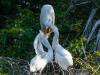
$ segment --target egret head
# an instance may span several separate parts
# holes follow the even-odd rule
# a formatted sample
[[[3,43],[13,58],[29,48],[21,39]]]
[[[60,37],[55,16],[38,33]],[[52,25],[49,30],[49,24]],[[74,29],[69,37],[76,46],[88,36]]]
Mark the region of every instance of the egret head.
[[[52,6],[48,4],[44,5],[43,5],[42,9],[41,7],[40,21],[41,29],[43,30],[50,30],[50,26],[51,24],[52,26],[55,22],[55,15],[54,10]],[[49,28],[49,29],[48,29],[48,28]]]

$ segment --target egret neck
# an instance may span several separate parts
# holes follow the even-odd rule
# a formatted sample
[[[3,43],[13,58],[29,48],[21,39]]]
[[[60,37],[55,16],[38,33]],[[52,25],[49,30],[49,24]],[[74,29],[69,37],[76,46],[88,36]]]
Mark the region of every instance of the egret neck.
[[[53,41],[52,43],[52,47],[54,50],[56,46],[59,45],[59,33],[58,29],[55,25],[51,25],[51,28],[54,33]]]
[[[45,36],[45,35],[40,29],[40,32],[42,36],[41,37],[41,41],[44,46],[48,49],[47,55],[48,61],[51,61],[53,58],[53,51],[51,46],[49,42]]]

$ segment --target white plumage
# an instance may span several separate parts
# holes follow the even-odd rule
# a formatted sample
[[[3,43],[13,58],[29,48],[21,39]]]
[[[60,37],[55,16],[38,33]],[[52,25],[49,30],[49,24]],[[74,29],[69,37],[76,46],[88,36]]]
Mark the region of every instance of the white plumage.
[[[48,4],[45,5],[44,4],[41,10],[40,19],[40,23],[42,30],[45,26],[46,28],[55,23],[55,15],[54,10],[52,6]]]
[[[54,33],[54,35],[52,43],[52,47],[55,51],[55,62],[59,64],[59,65],[63,70],[67,70],[69,66],[72,66],[73,64],[73,59],[71,53],[67,50],[62,47],[59,43],[59,32],[57,27],[53,25],[51,25],[51,28]]]
[[[44,69],[48,62],[51,62],[53,58],[53,52],[51,47],[46,37],[41,30],[40,32],[37,36],[34,42],[36,43],[34,44],[35,52],[38,54],[31,60],[30,65],[30,72],[33,72],[40,71],[40,75],[43,69]],[[42,45],[43,44],[46,48],[47,46],[48,52],[44,52]],[[41,43],[42,43],[42,44],[41,45]]]
[[[63,70],[67,70],[69,66],[72,66],[73,64],[73,59],[71,53],[67,50],[64,49],[59,43],[59,32],[57,27],[55,25],[54,27],[55,19],[55,15],[54,10],[52,6],[47,4],[48,5],[44,5],[41,10],[40,19],[41,29],[45,32],[44,28],[45,29],[49,28],[47,27],[51,27],[51,28],[54,33],[54,35],[52,43],[52,48],[50,45],[47,39],[48,38],[48,34],[50,33],[46,33],[46,34],[41,31],[40,32],[36,37],[34,43],[34,47],[36,55],[31,61],[30,64],[30,71],[33,72],[40,71],[40,75],[43,69],[44,69],[48,62],[51,62],[53,58],[53,51],[52,49],[56,50],[55,51],[55,62],[59,64],[59,65]],[[48,52],[45,52],[42,45],[44,45],[48,50]]]
[[[41,30],[40,32],[36,37],[34,43],[34,47],[36,55],[31,61],[30,64],[30,70],[31,72],[40,71],[40,74],[45,67],[47,63],[52,61],[53,57],[53,53],[52,48],[49,43],[47,39],[49,35],[50,34],[44,34]],[[54,12],[53,7],[50,5],[47,4],[43,6],[41,10],[40,18],[40,22],[41,28],[45,33],[45,30],[43,29],[45,29],[49,26],[53,24],[55,20],[55,18],[54,14],[55,16]],[[43,48],[42,43],[46,48],[47,46],[48,52],[45,52]]]

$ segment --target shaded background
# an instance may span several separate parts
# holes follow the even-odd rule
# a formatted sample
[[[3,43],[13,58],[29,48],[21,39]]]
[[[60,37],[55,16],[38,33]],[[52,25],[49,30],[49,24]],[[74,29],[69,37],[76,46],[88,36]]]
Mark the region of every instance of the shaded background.
[[[49,0],[51,1],[45,0],[0,0],[0,56],[5,57],[19,58],[22,59],[30,61],[31,58],[35,55],[33,45],[32,46],[35,36],[38,34],[40,27],[39,19],[41,7],[45,4],[49,4],[53,5],[55,11],[56,17],[56,23],[55,23],[59,29],[60,33],[60,43],[64,48],[68,48],[71,53],[72,51],[72,53],[75,58],[76,56],[74,64],[75,63],[74,67],[77,68],[84,68],[89,69],[91,73],[94,72],[97,67],[93,68],[93,70],[87,66],[81,63],[83,62],[79,59],[83,59],[85,57],[83,52],[82,49],[81,43],[84,42],[84,36],[81,36],[88,18],[92,9],[94,8],[98,8],[98,10],[94,18],[93,22],[94,22],[100,18],[100,9],[99,11],[100,5],[100,0]],[[94,53],[93,50],[87,50],[87,58],[89,58],[88,63],[91,64],[91,62],[95,61],[95,57],[93,60],[93,57],[100,55],[100,51],[99,53],[98,51]],[[90,44],[88,49],[90,49],[93,43],[91,44]],[[84,3],[85,2],[87,3]],[[82,3],[84,4],[81,4]]]

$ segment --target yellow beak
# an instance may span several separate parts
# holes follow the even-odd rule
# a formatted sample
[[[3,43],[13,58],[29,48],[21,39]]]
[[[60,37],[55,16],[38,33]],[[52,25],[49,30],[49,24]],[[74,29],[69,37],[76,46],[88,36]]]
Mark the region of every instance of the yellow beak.
[[[50,27],[46,28],[45,28],[42,30],[45,35],[50,35],[52,31]]]

